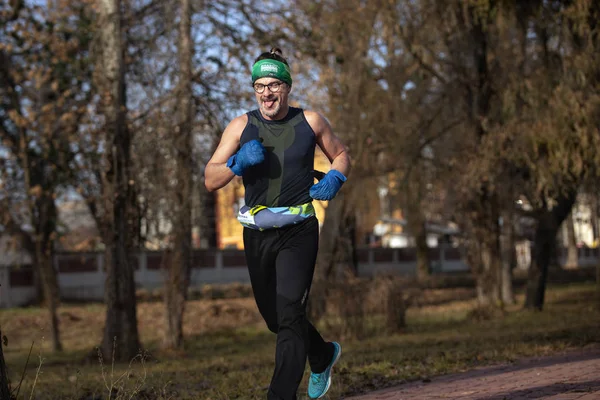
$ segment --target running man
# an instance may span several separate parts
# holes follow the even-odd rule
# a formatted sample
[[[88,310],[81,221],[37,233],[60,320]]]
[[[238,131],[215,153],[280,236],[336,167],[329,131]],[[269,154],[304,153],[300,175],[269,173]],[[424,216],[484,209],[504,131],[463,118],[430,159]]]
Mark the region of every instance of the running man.
[[[288,98],[293,84],[288,63],[279,49],[275,48],[258,56],[252,68],[252,83],[259,108],[233,119],[224,131],[220,142],[205,170],[205,185],[210,192],[226,186],[235,176],[242,176],[245,192],[245,205],[239,209],[238,219],[244,227],[243,234],[245,253],[256,304],[270,331],[277,334],[275,366],[267,396],[267,400],[296,400],[296,393],[302,379],[307,357],[311,370],[308,391],[309,398],[315,399],[323,397],[331,385],[331,370],[341,354],[341,346],[335,342],[326,342],[306,317],[306,305],[314,273],[319,237],[319,228],[312,200],[332,200],[345,181],[350,169],[350,159],[345,147],[333,131],[327,120],[318,113],[288,106]],[[331,163],[331,170],[315,185],[313,176],[315,144],[320,147]]]

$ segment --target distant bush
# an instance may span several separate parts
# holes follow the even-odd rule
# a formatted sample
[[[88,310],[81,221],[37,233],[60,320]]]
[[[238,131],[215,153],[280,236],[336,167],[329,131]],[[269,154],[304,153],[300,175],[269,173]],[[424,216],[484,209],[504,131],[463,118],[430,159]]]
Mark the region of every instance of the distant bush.
[[[247,298],[252,296],[252,289],[250,284],[242,283],[230,283],[228,284],[207,284],[200,286],[193,286],[188,289],[188,300],[193,300],[208,299],[206,300],[221,299]],[[156,288],[154,289],[138,289],[136,292],[137,300],[140,302],[149,302],[162,301],[164,288]]]
[[[381,276],[371,279],[361,279],[355,278],[337,282],[329,282],[315,281],[311,293],[308,310],[309,318],[313,323],[320,322],[328,333],[341,338],[348,338],[359,339],[375,333],[395,333],[400,331],[406,326],[406,312],[421,289],[411,281],[399,277],[385,276]]]

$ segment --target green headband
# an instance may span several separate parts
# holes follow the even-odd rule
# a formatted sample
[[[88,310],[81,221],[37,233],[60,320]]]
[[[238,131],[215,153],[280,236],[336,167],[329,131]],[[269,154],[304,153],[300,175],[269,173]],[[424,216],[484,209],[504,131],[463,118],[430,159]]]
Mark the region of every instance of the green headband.
[[[255,63],[252,69],[252,84],[258,79],[265,77],[273,77],[278,79],[286,83],[291,86],[292,80],[289,67],[285,64],[279,61],[271,59],[264,59]]]

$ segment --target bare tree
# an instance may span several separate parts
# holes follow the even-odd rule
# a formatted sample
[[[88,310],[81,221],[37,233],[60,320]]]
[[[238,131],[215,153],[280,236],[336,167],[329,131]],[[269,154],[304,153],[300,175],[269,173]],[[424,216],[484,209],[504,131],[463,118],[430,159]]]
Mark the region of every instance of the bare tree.
[[[98,5],[100,13],[98,32],[100,36],[101,55],[97,77],[97,88],[103,99],[102,112],[105,119],[105,128],[104,171],[102,175],[103,204],[104,212],[101,230],[105,247],[104,265],[107,273],[105,289],[106,318],[101,349],[104,358],[122,361],[130,360],[140,352],[140,345],[137,324],[134,267],[132,257],[131,216],[132,192],[130,164],[130,147],[131,139],[126,119],[125,74],[121,25],[121,0],[100,0]]]
[[[34,279],[49,313],[53,350],[62,350],[57,312],[60,297],[57,276],[53,263],[55,245],[58,235],[58,215],[56,201],[71,183],[74,173],[73,163],[77,153],[76,143],[80,127],[86,121],[89,92],[83,88],[89,81],[90,68],[85,55],[91,34],[88,29],[90,16],[82,2],[73,1],[66,7],[57,8],[50,2],[41,15],[34,6],[16,2],[11,19],[4,21],[2,29],[10,28],[6,37],[12,44],[1,51],[0,89],[2,93],[0,133],[6,150],[11,154],[4,159],[3,181],[10,182],[3,197],[12,199],[10,213],[14,230],[30,235],[31,250],[34,261]]]
[[[166,314],[166,328],[163,345],[169,348],[177,348],[183,346],[183,316],[190,276],[191,262],[191,233],[192,169],[192,127],[193,117],[192,74],[193,42],[191,36],[191,23],[192,11],[190,0],[180,0],[179,36],[179,85],[178,106],[180,122],[176,128],[174,138],[174,149],[176,153],[176,185],[174,195],[174,238],[172,254],[168,269],[168,276],[165,292]]]

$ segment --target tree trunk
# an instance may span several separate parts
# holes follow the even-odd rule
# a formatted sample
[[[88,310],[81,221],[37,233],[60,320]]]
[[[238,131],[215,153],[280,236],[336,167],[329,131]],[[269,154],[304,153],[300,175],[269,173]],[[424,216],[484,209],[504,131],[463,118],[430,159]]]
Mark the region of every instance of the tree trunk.
[[[320,280],[328,281],[334,279],[335,267],[335,263],[334,256],[336,252],[336,237],[339,231],[341,208],[339,202],[334,201],[330,201],[326,210],[325,216],[321,226],[319,240],[319,253],[318,251],[315,273],[315,277]]]
[[[52,178],[47,177],[48,172],[44,160],[31,160],[29,156],[29,142],[25,135],[21,135],[20,147],[24,176],[25,188],[29,197],[34,195],[35,199],[28,198],[27,204],[30,215],[30,223],[34,228],[32,244],[35,267],[34,273],[36,290],[41,290],[43,302],[47,308],[50,321],[52,346],[54,351],[62,351],[59,329],[59,320],[57,314],[59,299],[59,291],[57,274],[53,267],[54,237],[56,233],[57,213],[54,197],[55,192],[52,183],[48,186],[48,181],[52,182]]]
[[[216,209],[216,197],[214,192],[209,192],[206,188],[204,184],[200,184],[198,188],[199,192],[199,200],[200,216],[198,224],[200,239],[200,247],[205,248],[216,248],[218,244],[216,226],[216,217],[215,213]]]
[[[60,325],[58,315],[58,307],[60,303],[59,298],[59,294],[57,291],[56,275],[54,271],[52,263],[53,263],[52,256],[43,258],[41,266],[44,272],[42,274],[44,294],[46,306],[50,320],[51,326],[51,338],[53,351],[60,352],[63,350],[62,344],[60,338]]]
[[[417,267],[417,280],[424,281],[430,277],[430,262],[429,249],[427,241],[426,217],[424,207],[426,196],[427,175],[424,163],[417,163],[412,169],[411,173],[406,179],[403,191],[404,207],[406,210],[406,219],[409,233],[415,238],[415,244]]]
[[[477,290],[480,305],[491,305],[499,300],[501,258],[498,223],[499,213],[498,196],[486,182],[480,182],[480,192],[474,194],[474,203],[479,210],[479,217],[472,222],[476,225],[475,233],[482,235],[472,237],[472,241],[482,241],[481,252],[482,266],[474,269],[480,273],[476,277]],[[484,16],[476,14],[476,10],[472,8],[469,11],[469,28],[471,57],[475,75],[475,79],[469,89],[471,93],[467,97],[470,116],[478,139],[482,142],[487,134],[483,121],[490,121],[490,113],[492,101],[492,87],[488,53],[489,43],[489,34],[486,30]]]
[[[477,240],[473,240],[466,244],[466,258],[475,279],[477,301],[479,306],[487,306],[492,303],[490,293],[493,292],[491,285],[493,281],[489,274],[490,268],[490,256],[489,251],[484,244]]]
[[[54,244],[53,236],[55,235],[57,214],[56,207],[53,197],[44,192],[36,201],[37,217],[34,222],[36,223],[35,228],[36,233],[35,244],[35,251],[34,255],[41,282],[45,307],[47,308],[51,326],[51,333],[52,347],[54,351],[62,351],[62,345],[60,340],[59,321],[57,314],[60,298],[57,274],[53,266]]]
[[[572,211],[564,222],[566,224],[567,242],[567,256],[566,261],[564,267],[567,269],[576,269],[578,266],[578,251],[575,230],[573,212],[576,210],[572,210]]]
[[[597,307],[600,311],[600,258],[598,258],[596,266],[596,287],[597,303]]]
[[[538,220],[538,226],[535,234],[531,264],[529,269],[527,287],[525,307],[532,309],[542,310],[543,306],[548,270],[555,240],[557,230],[554,225],[555,222],[551,215],[546,215],[546,218]]]
[[[596,269],[596,278],[597,300],[597,306],[600,311],[600,243],[599,239],[600,235],[598,227],[598,219],[599,197],[596,193],[592,197],[590,206],[592,211],[591,215],[593,232],[594,242],[596,246],[594,250],[597,258]]]
[[[133,264],[130,259],[133,239],[131,235],[132,214],[130,208],[133,189],[130,185],[130,135],[126,119],[126,105],[120,17],[120,0],[100,0],[100,28],[102,52],[102,77],[99,87],[105,91],[103,109],[106,122],[106,149],[104,154],[106,169],[103,179],[104,216],[103,233],[105,248],[105,266],[107,275],[105,289],[106,319],[101,349],[104,360],[129,361],[139,353],[140,347],[137,325],[135,288]]]
[[[537,211],[537,225],[535,233],[533,254],[529,271],[526,293],[525,308],[539,310],[543,309],[546,284],[549,266],[556,246],[556,236],[559,227],[571,211],[576,198],[577,191],[571,189],[571,192],[558,198],[554,207],[549,210],[544,208]]]
[[[346,276],[356,276],[358,272],[357,268],[356,245],[354,236],[356,231],[355,228],[356,220],[353,215],[352,207],[349,206],[349,194],[343,188],[333,200],[329,202],[321,230],[319,244],[319,251],[317,259],[317,266],[315,274],[318,279],[331,280]],[[338,271],[338,266],[342,266],[342,271]]]
[[[504,304],[514,304],[515,302],[512,278],[513,280],[513,269],[516,264],[516,254],[514,232],[513,217],[512,212],[505,212],[502,225],[502,240],[501,244],[502,248],[502,261],[501,284],[501,299]]]
[[[192,123],[193,119],[192,98],[192,72],[191,7],[190,0],[180,0],[181,7],[179,52],[180,64],[180,80],[179,109],[181,113],[181,121],[176,132],[175,143],[177,166],[177,186],[175,192],[175,241],[173,247],[173,256],[168,269],[168,278],[165,292],[166,314],[166,330],[162,345],[167,348],[181,348],[183,344],[183,319],[185,304],[190,279],[191,259],[191,229],[192,167]]]
[[[420,224],[415,224],[417,228],[413,231],[415,238],[416,253],[417,265],[417,278],[419,281],[423,281],[427,280],[430,276],[430,265],[429,248],[427,242],[427,234],[424,220],[419,223]]]
[[[474,274],[478,296],[478,301],[481,306],[485,306],[497,304],[501,305],[502,275],[502,263],[501,230],[499,219],[499,211],[498,198],[494,193],[484,193],[477,195],[477,199],[470,204],[477,204],[478,210],[471,212],[476,215],[470,222],[472,229],[468,231],[469,261],[472,273]]]
[[[11,396],[9,383],[8,372],[5,361],[3,352],[4,342],[1,329],[0,330],[0,400],[10,400]]]
[[[499,280],[501,265],[499,250],[493,243],[484,243],[482,247],[482,256],[481,254],[482,265],[476,280],[478,297],[478,301],[481,306],[485,306],[498,304],[500,298],[499,293],[500,291]]]
[[[340,239],[341,243],[340,250],[341,269],[338,273],[346,278],[354,278],[358,276],[358,259],[356,238],[357,224],[355,213],[347,209],[345,211],[342,225],[343,229],[342,234]]]
[[[591,217],[591,221],[593,236],[593,240],[596,247],[600,247],[599,239],[600,235],[598,225],[598,217],[599,197],[596,193],[590,196],[590,201]]]
[[[199,231],[199,244],[201,248],[215,248],[219,247],[217,227],[216,217],[217,213],[217,196],[215,192],[209,192],[203,181],[198,184],[198,211],[195,217],[197,220],[197,227]],[[218,142],[214,140],[211,147],[211,154],[215,152]],[[204,176],[204,171],[198,171],[195,173],[203,178]]]

